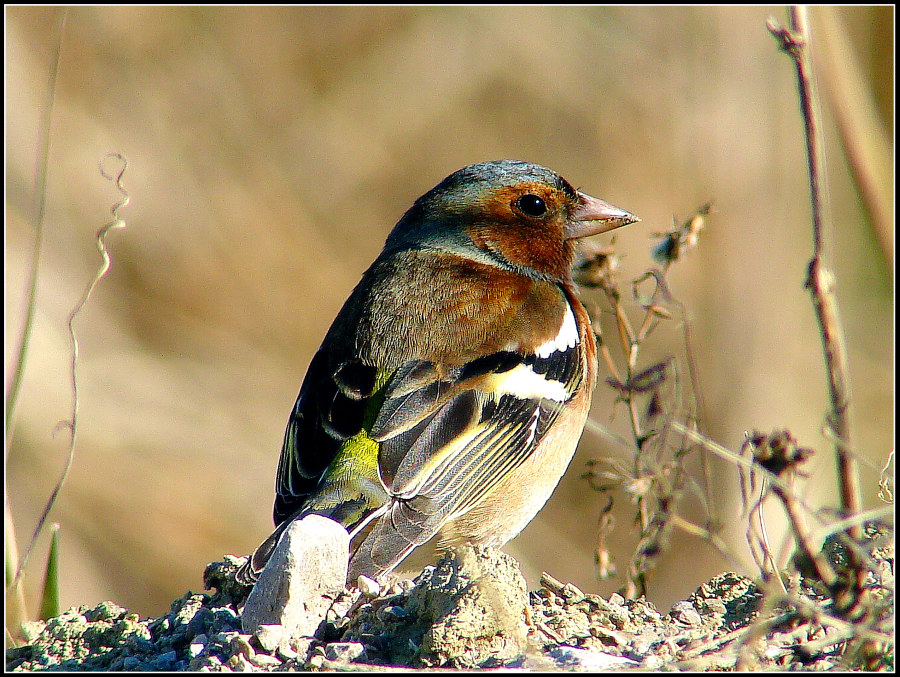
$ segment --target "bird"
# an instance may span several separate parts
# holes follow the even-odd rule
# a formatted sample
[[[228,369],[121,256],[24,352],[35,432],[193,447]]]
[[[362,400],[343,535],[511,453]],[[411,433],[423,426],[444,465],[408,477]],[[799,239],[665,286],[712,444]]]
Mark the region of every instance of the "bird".
[[[377,580],[393,570],[410,552],[436,537],[440,550],[467,542],[499,548],[519,533],[545,504],[569,465],[583,430],[597,377],[596,342],[588,313],[580,301],[571,275],[577,240],[639,221],[635,215],[578,190],[556,172],[540,165],[514,159],[474,163],[454,172],[415,201],[389,233],[383,249],[344,303],[311,361],[287,424],[276,474],[275,529],[237,572],[239,582],[253,585],[291,522],[310,514],[322,515],[343,524],[351,538],[348,581],[364,575]]]

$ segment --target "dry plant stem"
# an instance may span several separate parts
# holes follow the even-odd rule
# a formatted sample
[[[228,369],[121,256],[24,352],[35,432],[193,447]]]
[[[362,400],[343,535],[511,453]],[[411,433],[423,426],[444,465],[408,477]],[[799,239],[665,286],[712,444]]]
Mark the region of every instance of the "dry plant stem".
[[[824,265],[825,244],[823,224],[823,190],[824,170],[808,49],[809,33],[806,7],[791,8],[792,33],[783,40],[790,40],[791,47],[786,48],[795,61],[807,140],[813,220],[814,254],[810,264],[807,285],[811,290],[822,337],[831,397],[832,409],[829,419],[829,425],[834,435],[838,464],[842,508],[847,515],[854,514],[860,510],[860,493],[857,467],[851,452],[851,440],[849,422],[850,392],[846,353],[834,289],[834,278]],[[849,531],[856,540],[862,535],[858,526]]]
[[[834,289],[834,279],[823,263],[825,246],[823,222],[823,193],[824,169],[809,54],[809,29],[806,7],[791,7],[791,31],[780,28],[770,20],[769,29],[782,43],[783,48],[792,58],[796,66],[800,98],[806,132],[813,218],[814,253],[809,268],[807,286],[811,291],[822,338],[832,408],[827,420],[835,443],[842,510],[846,516],[856,514],[860,509],[860,493],[857,465],[853,458],[849,422],[849,405],[850,399],[847,361]],[[848,530],[854,541],[861,538],[861,528],[857,525]],[[856,562],[860,588],[865,575],[864,566]]]
[[[829,536],[846,530],[855,523],[861,525],[863,525],[870,521],[875,522],[882,520],[886,520],[893,516],[894,512],[891,506],[883,506],[885,507],[870,509],[859,513],[851,517],[829,523],[821,527],[809,537],[814,543],[824,539]],[[847,545],[861,552],[865,552],[858,544],[852,543]]]
[[[685,651],[681,657],[681,661],[688,661],[700,657],[705,653],[714,650],[719,650],[727,644],[740,638],[748,633],[748,628],[742,627],[710,640],[705,643]]]
[[[621,382],[622,380],[620,376],[607,346],[604,344],[600,346],[600,351],[603,357],[609,372],[616,381]]]
[[[762,564],[768,564],[769,570],[783,592],[787,593],[787,588],[780,571],[776,560],[771,550],[770,541],[764,518],[762,512],[763,501],[761,499],[753,513],[757,521],[761,543],[761,547],[764,557],[764,561],[759,567],[761,571],[766,571]],[[798,516],[794,514],[790,516],[792,524],[796,524],[798,520]],[[776,487],[773,491],[781,496],[786,495],[786,493]]]
[[[641,337],[636,336],[624,310],[617,297],[609,296],[615,310],[619,335],[623,351],[627,357],[626,364],[626,384],[630,384],[636,372]],[[640,481],[644,476],[641,459],[641,453],[645,441],[636,400],[632,393],[625,395],[633,435],[637,448],[634,458],[633,476],[636,481]],[[646,593],[646,582],[642,573],[635,571],[631,566],[626,587],[626,597],[633,598]],[[638,505],[642,538],[647,534],[650,524],[650,515],[648,503],[641,495],[638,499]],[[647,325],[652,315],[652,310],[648,310],[643,325]],[[643,327],[640,334],[644,333]]]
[[[822,338],[832,409],[827,419],[835,444],[842,511],[845,516],[853,516],[861,511],[861,501],[857,462],[853,456],[850,429],[850,397],[849,370],[834,285],[834,277],[824,264],[825,236],[823,225],[823,191],[824,171],[815,94],[811,72],[811,61],[809,55],[809,26],[806,6],[791,7],[792,39],[799,35],[798,46],[790,52],[796,64],[801,103],[806,131],[813,217],[814,253],[811,261],[806,285],[811,291]],[[867,573],[864,563],[853,550],[848,550],[849,565],[855,572],[854,587],[858,590],[863,590]],[[863,536],[860,523],[856,523],[847,530],[853,542],[859,542]]]
[[[624,353],[627,357],[626,383],[630,383],[635,371],[639,347],[632,328],[623,308],[617,299],[611,299],[614,304],[620,339]],[[627,402],[632,431],[639,451],[643,444],[643,436],[636,401],[630,393],[627,397]],[[642,508],[642,529],[646,529],[648,517]],[[637,466],[639,463],[636,455],[636,469],[637,477],[642,476]]]
[[[695,425],[700,426],[705,419],[705,409],[699,372],[694,358],[690,328],[690,324],[683,306],[679,303],[682,310],[683,323],[683,332],[685,347],[686,359],[692,391],[692,395],[696,404],[695,419]],[[709,514],[711,519],[714,523],[720,522],[719,512],[714,500],[716,494],[712,491],[713,483],[709,456],[701,446],[700,461],[706,493],[710,496]]]
[[[833,585],[836,579],[836,574],[823,555],[814,548],[806,529],[801,519],[796,500],[792,493],[775,486],[771,490],[782,502],[791,523],[792,530],[804,554],[813,564],[819,579],[829,587]]]
[[[619,299],[618,289],[608,285],[603,287],[609,301],[615,312],[617,330],[623,352],[626,356],[626,364],[625,393],[622,397],[626,404],[637,451],[634,455],[633,479],[637,484],[645,477],[643,460],[641,456],[647,439],[643,430],[637,401],[630,387],[638,371],[637,366],[641,345],[655,326],[654,320],[659,310],[655,300],[658,295],[669,296],[663,280],[669,267],[667,263],[661,272],[652,275],[657,285],[651,299],[645,308],[645,314],[636,334]],[[626,595],[630,598],[646,593],[645,575],[632,567],[626,586]],[[645,496],[639,495],[637,500],[642,538],[647,536],[651,525],[650,506]],[[702,456],[702,467],[707,487],[710,487],[708,460],[705,453]],[[609,351],[605,346],[601,346],[601,352],[609,365],[612,373],[616,373]],[[692,369],[691,375],[696,377],[696,371]],[[664,437],[666,431],[664,430],[660,439]]]
[[[52,57],[42,121],[38,127],[40,135],[38,142],[37,164],[35,172],[34,207],[35,241],[32,256],[28,286],[28,296],[26,304],[26,316],[14,362],[15,366],[11,371],[11,380],[7,388],[5,420],[7,435],[7,446],[10,439],[15,407],[23,373],[28,344],[34,316],[37,285],[37,280],[43,231],[43,223],[46,199],[45,191],[48,168],[51,122],[60,60],[61,46],[67,11],[63,8],[58,11],[54,42],[55,52]]]
[[[14,526],[7,494],[5,498],[5,513],[4,520],[5,542],[5,582],[7,586],[7,598],[5,625],[8,646],[17,646],[17,638],[12,635],[13,630],[18,636],[23,622],[29,619],[25,602],[23,585],[11,585],[14,575],[13,569],[18,561],[19,556],[17,543],[14,537]]]
[[[820,257],[816,256],[810,263],[807,286],[811,289],[821,332],[826,362],[832,406],[828,421],[834,440],[837,459],[842,512],[846,515],[854,515],[860,511],[861,505],[857,463],[852,452],[849,427],[849,384],[846,378],[847,362],[834,288],[834,277],[823,265]],[[855,539],[860,539],[861,531],[858,524],[848,532]]]
[[[697,409],[693,412],[696,425],[704,419],[704,407],[699,374],[693,354],[690,326],[687,313],[683,305],[671,296],[665,283],[665,278],[671,265],[670,261],[663,266],[661,277],[654,276],[656,283],[656,288],[653,295],[653,302],[648,307],[639,335],[639,342],[645,338],[653,326],[652,321],[657,309],[655,299],[661,289],[666,300],[679,308],[683,324],[683,331],[686,359],[693,398]],[[713,485],[709,457],[701,447],[700,458],[701,470],[707,496],[714,497],[711,489]],[[718,514],[714,503],[710,501],[708,505],[708,514],[712,523],[718,522]]]
[[[638,347],[633,329],[619,300],[617,290],[609,286],[604,286],[603,289],[615,313],[617,329],[623,352],[626,356],[626,386],[630,384],[635,371],[634,367],[637,359]],[[637,451],[634,455],[633,479],[638,482],[643,476],[641,465],[640,452],[643,442],[639,416],[634,397],[627,391],[623,398],[628,409],[633,436],[637,446]],[[645,582],[641,573],[636,573],[630,568],[631,573],[627,578],[625,592],[626,597],[633,598],[645,593]],[[650,522],[649,510],[643,496],[637,498],[640,519],[641,535],[646,535]],[[604,353],[608,362],[613,363],[606,349]]]
[[[639,351],[639,343],[621,305],[617,301],[616,305],[617,317],[620,327],[620,336],[623,342],[623,349],[627,357],[627,379],[629,384],[636,372],[636,368]],[[628,400],[628,406],[633,433],[639,451],[643,448],[644,439],[635,398],[629,393]],[[646,517],[642,512],[642,526],[646,527]]]
[[[5,401],[6,456],[8,456],[18,395],[24,371],[27,351],[36,305],[37,280],[40,260],[46,197],[46,182],[48,171],[50,137],[52,118],[60,60],[61,47],[67,13],[66,7],[57,11],[53,40],[54,50],[50,65],[43,116],[38,128],[39,134],[34,186],[34,216],[35,238],[30,267],[25,315],[21,336],[16,351]],[[13,584],[5,575],[5,583],[12,586],[7,591],[10,615],[7,627],[18,627],[19,623],[27,618],[24,596],[19,577],[15,575]],[[11,569],[13,563],[18,561],[18,551],[7,491],[5,491],[5,553],[7,570]]]
[[[838,7],[818,7],[815,14],[822,29],[817,33],[817,48],[812,55],[824,92],[834,116],[854,177],[881,246],[882,253],[889,265],[894,266],[894,241],[893,144],[878,114],[871,89],[865,81],[859,61],[841,20]]]
[[[771,486],[780,488],[786,492],[792,492],[793,490],[789,482],[760,466],[753,461],[743,457],[717,443],[700,433],[676,421],[670,421],[668,425],[711,452],[731,463],[761,474]],[[794,499],[800,507],[809,514],[816,515],[818,511],[794,495]],[[825,519],[819,516],[819,520]]]
[[[620,339],[622,343],[623,352],[627,355],[626,383],[630,383],[635,373],[639,349],[639,345],[635,338],[635,334],[621,305],[617,299],[612,299],[615,307]],[[627,403],[632,430],[637,447],[634,464],[634,476],[636,480],[642,479],[643,475],[641,464],[640,454],[644,441],[636,400],[632,394],[627,394]],[[646,534],[650,521],[649,511],[646,500],[642,497],[638,499],[642,535]],[[636,592],[632,580],[628,580],[628,597],[634,597]],[[645,593],[643,580],[640,584],[641,594]]]
[[[718,534],[685,519],[676,514],[672,514],[670,519],[673,526],[693,536],[704,539],[709,541],[722,557],[729,562],[736,572],[742,570],[742,565],[731,552],[731,546],[723,539]]]
[[[66,463],[62,473],[38,521],[30,542],[21,559],[13,585],[18,585],[30,555],[48,517],[66,480],[73,461],[76,439],[79,402],[77,380],[77,371],[79,348],[73,322],[89,300],[96,286],[106,274],[110,266],[110,259],[105,243],[106,236],[110,230],[124,228],[126,224],[118,216],[119,210],[128,204],[130,199],[121,182],[123,174],[127,168],[127,160],[120,154],[110,153],[101,160],[100,167],[101,174],[106,178],[113,181],[123,197],[121,201],[115,204],[111,210],[114,220],[108,223],[97,232],[96,242],[102,261],[94,277],[87,286],[81,298],[70,314],[67,325],[69,330],[72,350],[71,355],[71,385],[73,396],[71,419],[58,423],[56,430],[67,428],[70,433],[70,441]],[[111,157],[122,162],[122,168],[114,175],[108,174],[103,163]]]

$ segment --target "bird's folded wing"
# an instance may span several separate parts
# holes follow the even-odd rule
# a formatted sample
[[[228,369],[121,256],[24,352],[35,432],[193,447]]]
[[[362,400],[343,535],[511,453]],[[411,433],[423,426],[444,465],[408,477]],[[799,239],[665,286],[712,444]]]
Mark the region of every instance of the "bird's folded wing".
[[[449,520],[471,510],[530,455],[582,380],[581,363],[574,346],[539,357],[504,351],[480,358],[442,376],[436,366],[425,362],[409,363],[399,370],[386,388],[384,401],[369,435],[380,442],[379,475],[392,499],[389,509],[382,514],[354,555],[353,569],[361,572],[391,569],[413,548],[429,540]]]

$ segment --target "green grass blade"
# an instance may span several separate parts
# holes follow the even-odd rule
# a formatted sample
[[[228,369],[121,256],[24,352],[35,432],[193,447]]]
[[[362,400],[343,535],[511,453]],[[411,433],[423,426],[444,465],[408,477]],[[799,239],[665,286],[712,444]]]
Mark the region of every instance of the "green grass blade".
[[[40,619],[45,620],[59,615],[60,611],[59,586],[59,532],[60,528],[58,523],[54,523],[52,527],[50,547],[45,574],[45,579],[40,608]]]

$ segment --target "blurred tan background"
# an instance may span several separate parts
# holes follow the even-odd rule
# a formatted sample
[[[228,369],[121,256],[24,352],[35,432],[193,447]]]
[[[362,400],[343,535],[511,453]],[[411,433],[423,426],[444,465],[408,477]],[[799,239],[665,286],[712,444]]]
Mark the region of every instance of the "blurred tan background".
[[[804,495],[812,505],[834,505],[834,464],[821,428],[828,401],[820,342],[804,279],[811,248],[805,149],[793,67],[764,27],[767,16],[787,19],[781,8],[121,8],[70,8],[65,28],[52,126],[36,317],[14,428],[7,432],[7,491],[21,549],[64,465],[67,437],[51,431],[71,410],[67,316],[99,262],[93,238],[118,195],[96,168],[107,151],[123,152],[131,162],[124,180],[133,201],[121,214],[129,226],[109,236],[113,267],[76,323],[80,338],[80,427],[74,467],[51,518],[61,523],[63,606],[113,600],[143,615],[160,615],[187,589],[199,590],[206,562],[251,551],[270,530],[275,466],[285,423],[310,359],[339,307],[410,202],[452,171],[471,162],[513,157],[546,164],[588,192],[635,212],[644,220],[617,235],[625,281],[651,266],[649,237],[712,198],[716,205],[700,244],[670,275],[672,290],[688,308],[706,405],[705,431],[736,451],[746,429],[788,427],[804,445],[819,448]],[[831,104],[823,105],[831,200],[831,254],[847,335],[855,407],[853,425],[867,507],[875,507],[878,471],[893,446],[893,243],[882,237],[853,177]],[[24,316],[25,282],[34,240],[34,173],[56,8],[6,8],[6,162],[5,347],[6,387]],[[603,437],[586,433],[567,476],[541,515],[506,549],[522,560],[532,588],[542,571],[608,596],[624,579],[597,582],[592,553],[603,498],[579,478],[589,459],[626,454]],[[849,130],[877,143],[887,170],[875,188],[893,195],[893,7],[812,10],[813,29],[839,65],[857,67],[875,126]],[[733,568],[701,540],[679,535],[650,580],[650,599],[665,610],[715,573]],[[735,469],[716,461],[716,496],[737,556],[745,560]],[[615,543],[620,573],[637,538],[627,497],[619,495]],[[595,396],[594,419],[622,435],[628,431],[623,411],[611,417],[613,392],[602,383]],[[642,365],[682,349],[677,321],[651,338]],[[44,538],[31,562],[26,583],[32,611],[48,543]]]

